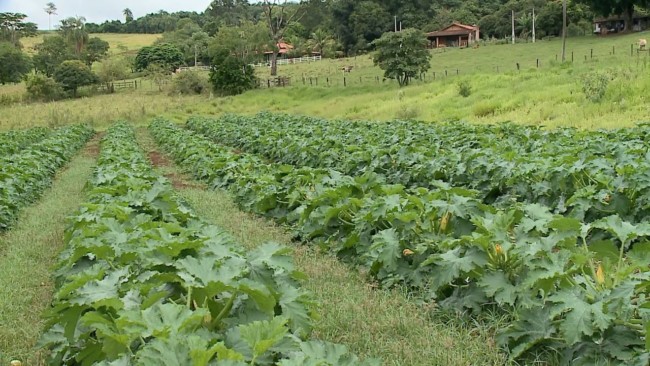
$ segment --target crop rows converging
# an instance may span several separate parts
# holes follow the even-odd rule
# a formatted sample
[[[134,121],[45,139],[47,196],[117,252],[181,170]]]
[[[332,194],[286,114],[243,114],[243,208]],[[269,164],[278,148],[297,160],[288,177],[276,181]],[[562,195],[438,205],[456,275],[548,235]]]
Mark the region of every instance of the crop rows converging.
[[[46,128],[42,127],[38,127],[34,128],[21,130],[13,130],[1,133],[0,134],[0,156],[4,156],[8,154],[12,154],[18,152],[22,149],[27,147],[32,144],[40,141],[49,135],[50,131]]]
[[[12,225],[21,209],[38,198],[51,183],[56,171],[66,163],[91,138],[94,133],[88,126],[79,125],[59,129],[49,133],[41,129],[30,130],[16,133],[15,145],[5,151],[13,152],[6,155],[0,155],[0,231],[6,229]],[[11,141],[7,146],[12,145]]]
[[[559,213],[590,222],[615,214],[629,222],[643,222],[650,214],[650,155],[647,142],[650,135],[650,125],[612,131],[580,131],[565,129],[548,131],[535,127],[513,125],[485,126],[460,123],[436,124],[411,123],[398,121],[382,123],[350,121],[328,121],[314,118],[267,114],[252,117],[231,115],[219,119],[191,118],[188,127],[222,143],[287,164],[335,169],[347,175],[355,176],[370,172],[381,174],[388,183],[414,187],[435,188],[441,181],[459,187],[474,189],[483,202],[499,207],[508,206],[512,200],[542,204]]]
[[[513,200],[497,205],[488,205],[480,190],[454,186],[442,181],[431,182],[427,187],[395,184],[386,175],[361,169],[354,176],[331,168],[299,166],[300,153],[296,151],[295,166],[269,162],[268,157],[287,162],[270,152],[263,157],[232,150],[196,133],[160,119],[151,124],[151,131],[158,143],[189,171],[215,188],[228,188],[242,207],[292,225],[301,238],[319,243],[346,260],[365,266],[384,285],[404,284],[425,298],[435,299],[441,307],[476,312],[499,309],[511,315],[511,324],[499,332],[498,339],[515,360],[537,352],[555,352],[562,361],[574,365],[614,364],[647,365],[650,347],[646,336],[650,322],[650,303],[646,295],[650,282],[650,223],[630,221],[614,211],[589,220],[580,215],[563,215],[542,204]],[[187,127],[202,132],[213,131],[205,121],[201,128],[192,120]],[[267,145],[252,143],[249,147],[264,150]],[[304,157],[309,155],[310,148],[306,147]],[[223,128],[217,122],[214,129]]]
[[[248,252],[221,229],[203,222],[175,194],[168,181],[155,173],[137,144],[133,129],[123,122],[109,128],[102,142],[98,165],[91,180],[88,200],[73,218],[66,232],[67,247],[62,254],[56,273],[57,288],[41,344],[51,349],[50,365],[285,365],[376,365],[374,361],[361,362],[343,346],[319,341],[304,341],[312,326],[311,298],[299,285],[298,280],[303,276],[293,267],[288,248],[270,242]]]

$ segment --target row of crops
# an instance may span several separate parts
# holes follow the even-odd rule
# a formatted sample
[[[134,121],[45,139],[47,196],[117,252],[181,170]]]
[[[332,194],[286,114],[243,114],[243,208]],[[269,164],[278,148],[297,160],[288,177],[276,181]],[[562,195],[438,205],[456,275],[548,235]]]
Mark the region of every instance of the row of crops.
[[[89,184],[88,200],[72,219],[66,233],[66,246],[56,272],[56,291],[41,344],[51,350],[50,364],[55,365],[348,365],[376,365],[373,361],[361,362],[343,346],[319,341],[304,341],[312,326],[312,299],[299,285],[298,280],[302,275],[294,268],[288,248],[270,242],[248,252],[221,229],[203,222],[175,194],[168,181],[155,173],[136,141],[133,129],[122,122],[108,130],[102,141],[98,165]]]
[[[612,131],[579,131],[568,129],[546,131],[540,128],[516,125],[486,126],[459,123],[447,124],[415,124],[398,121],[380,124],[358,121],[330,121],[313,118],[283,115],[261,114],[254,117],[230,115],[217,120],[194,118],[189,121],[189,127],[219,141],[282,163],[332,169],[351,176],[374,172],[385,177],[387,183],[415,187],[434,188],[441,182],[477,190],[477,195],[483,202],[500,207],[509,206],[512,200],[543,204],[553,211],[589,222],[614,214],[629,222],[642,222],[650,213],[650,155],[647,143],[650,125]]]
[[[42,140],[51,133],[47,128],[41,127],[36,127],[36,128],[21,130],[13,130],[1,133],[0,134],[0,156],[11,154],[18,152],[22,149]]]
[[[262,119],[259,130],[245,117],[228,117],[219,121],[191,120],[186,130],[164,120],[157,120],[151,126],[151,132],[162,147],[193,174],[215,188],[227,188],[244,209],[274,218],[295,228],[297,236],[313,241],[333,251],[346,260],[363,265],[384,285],[404,284],[425,298],[435,299],[441,307],[478,312],[498,310],[511,315],[511,324],[499,332],[497,340],[517,360],[542,352],[552,352],[565,363],[574,365],[621,364],[647,366],[650,346],[646,336],[650,323],[650,303],[646,295],[650,282],[650,223],[613,211],[600,211],[592,216],[573,214],[508,193],[509,198],[487,205],[485,191],[450,179],[431,180],[426,183],[397,184],[398,179],[387,169],[372,168],[373,160],[397,161],[394,155],[371,149],[371,162],[365,167],[361,160],[356,171],[335,170],[355,149],[354,143],[333,155],[331,165],[324,166],[308,159],[318,144],[307,145],[289,161],[265,136],[275,130]],[[522,154],[545,143],[530,136],[529,146],[517,147]],[[540,132],[521,130],[513,134],[518,137]],[[346,143],[354,138],[343,136],[339,139],[332,133],[332,139]],[[280,139],[293,133],[288,128],[274,137]],[[299,120],[285,125],[301,131]],[[242,148],[256,151],[261,156],[240,152]],[[238,121],[241,131],[227,125]],[[327,144],[327,135],[315,135]],[[477,145],[489,143],[479,136]],[[363,142],[358,142],[359,151],[365,149]],[[219,142],[238,147],[235,151]],[[596,185],[598,180],[592,176],[589,181]],[[559,131],[558,136],[571,132]],[[251,135],[243,135],[250,128]]]
[[[35,201],[51,183],[56,171],[66,163],[93,135],[92,129],[86,126],[78,125],[58,129],[53,131],[39,128],[29,130],[10,132],[0,134],[0,231],[9,228],[15,221],[20,209]]]

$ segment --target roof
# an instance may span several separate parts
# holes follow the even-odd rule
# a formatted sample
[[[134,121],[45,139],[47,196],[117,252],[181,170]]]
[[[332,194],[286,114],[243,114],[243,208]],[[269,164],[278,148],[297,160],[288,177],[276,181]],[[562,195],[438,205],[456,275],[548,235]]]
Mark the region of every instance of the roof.
[[[453,22],[452,24],[446,27],[441,30],[428,33],[427,34],[428,37],[444,36],[467,35],[473,33],[479,29],[477,26],[466,25],[457,22]],[[462,28],[460,29],[449,29],[451,28]]]
[[[427,33],[427,36],[430,37],[451,36],[460,35],[468,35],[474,32],[475,31],[469,30],[452,30],[450,31],[438,31]]]
[[[279,51],[278,49],[278,54],[285,54],[289,52],[290,50],[294,49],[294,46],[282,41],[281,41],[277,44]],[[272,51],[266,51],[265,54],[271,54],[274,52]]]

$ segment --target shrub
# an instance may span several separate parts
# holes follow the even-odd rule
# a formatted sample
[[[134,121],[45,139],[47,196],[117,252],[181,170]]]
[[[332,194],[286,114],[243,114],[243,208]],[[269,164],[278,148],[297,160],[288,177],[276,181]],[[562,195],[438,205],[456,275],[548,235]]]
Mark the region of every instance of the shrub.
[[[599,72],[595,71],[584,75],[582,79],[582,88],[585,95],[587,99],[593,102],[599,102],[605,95],[610,80],[610,76],[603,72]]]
[[[483,117],[495,114],[499,107],[498,103],[492,102],[481,102],[483,103],[476,104],[473,108],[473,114],[478,117]]]
[[[215,92],[220,95],[233,95],[240,94],[247,90],[255,88],[257,83],[257,79],[255,75],[253,67],[247,64],[242,60],[231,55],[229,50],[220,50],[214,59],[212,68],[210,72],[210,81]]]
[[[172,86],[171,93],[176,94],[190,95],[195,94],[201,94],[208,89],[208,82],[207,77],[198,72],[192,71],[185,71],[175,76],[173,82]]]
[[[458,83],[458,92],[460,96],[464,97],[468,97],[471,95],[472,89],[471,85],[470,85],[469,81],[465,80],[463,80]]]
[[[58,66],[54,73],[54,79],[61,85],[64,90],[72,92],[72,96],[76,97],[78,88],[82,86],[90,85],[98,82],[98,78],[91,70],[88,66],[81,61],[75,60],[69,60],[64,62]]]
[[[32,74],[27,77],[26,82],[26,88],[28,97],[33,100],[50,101],[61,99],[64,94],[63,90],[59,84],[53,79],[42,74]]]

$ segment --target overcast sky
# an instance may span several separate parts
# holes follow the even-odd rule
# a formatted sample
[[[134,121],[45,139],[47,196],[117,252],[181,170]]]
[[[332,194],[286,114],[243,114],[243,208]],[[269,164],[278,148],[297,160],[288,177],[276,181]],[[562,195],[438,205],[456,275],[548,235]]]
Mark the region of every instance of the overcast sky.
[[[183,10],[201,12],[205,10],[211,2],[210,0],[52,0],[56,5],[58,15],[52,15],[52,25],[58,24],[58,20],[71,16],[84,16],[88,22],[100,23],[106,20],[119,19],[124,21],[122,11],[126,8],[130,8],[136,18],[152,12],[156,12],[161,9],[171,12]],[[0,0],[0,12],[14,12],[23,13],[28,16],[28,21],[38,24],[39,29],[48,29],[48,15],[44,12],[45,4],[51,0]]]

